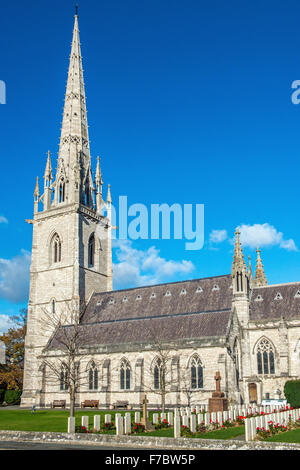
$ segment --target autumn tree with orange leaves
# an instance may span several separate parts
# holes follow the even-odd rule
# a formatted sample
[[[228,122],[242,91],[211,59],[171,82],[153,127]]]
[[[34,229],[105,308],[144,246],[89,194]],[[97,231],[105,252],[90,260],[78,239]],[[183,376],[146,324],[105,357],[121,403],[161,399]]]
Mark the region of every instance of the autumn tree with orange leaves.
[[[24,352],[24,344],[26,331],[27,317],[27,309],[22,309],[19,314],[11,317],[13,325],[7,332],[0,336],[0,341],[4,342],[6,350],[6,364],[0,366],[0,388],[12,389],[17,390],[22,390],[23,380]]]

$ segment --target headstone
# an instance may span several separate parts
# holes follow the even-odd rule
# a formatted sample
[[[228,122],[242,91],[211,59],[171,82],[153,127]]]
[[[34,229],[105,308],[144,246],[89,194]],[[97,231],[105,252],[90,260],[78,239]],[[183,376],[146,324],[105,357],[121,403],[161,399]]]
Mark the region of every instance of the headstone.
[[[135,420],[134,418],[135,423],[140,423],[141,418],[140,416],[140,412],[138,411],[136,412],[135,413]]]
[[[124,432],[126,435],[131,434],[131,417],[130,413],[126,413],[124,419]]]
[[[245,422],[245,438],[246,442],[247,442],[251,440],[251,426],[250,419],[246,419]]]
[[[107,424],[111,423],[111,415],[109,414],[105,414],[105,424]]]
[[[190,417],[190,431],[193,433],[197,432],[196,431],[196,416],[195,414],[191,414]]]
[[[94,428],[96,431],[100,431],[100,420],[101,416],[99,415],[94,415]]]
[[[122,417],[119,413],[117,417],[116,415],[116,435],[123,435],[124,433],[123,417]]]
[[[184,426],[188,427],[189,425],[189,417],[186,415],[185,414],[182,418],[182,422],[183,426]]]
[[[68,433],[75,433],[75,417],[68,417]]]
[[[82,416],[82,420],[81,421],[82,427],[85,427],[87,430],[89,426],[89,417],[87,416]]]
[[[202,424],[203,420],[203,415],[204,414],[200,413],[197,415],[197,422],[199,426]]]
[[[158,424],[158,422],[159,414],[157,413],[153,413],[153,424]]]
[[[173,412],[168,412],[167,419],[169,426],[173,426]]]
[[[205,422],[205,426],[209,426],[210,424],[210,413],[206,412],[208,413],[205,413],[204,418]]]
[[[174,438],[179,438],[181,435],[180,421],[180,417],[178,416],[177,415],[174,419]]]

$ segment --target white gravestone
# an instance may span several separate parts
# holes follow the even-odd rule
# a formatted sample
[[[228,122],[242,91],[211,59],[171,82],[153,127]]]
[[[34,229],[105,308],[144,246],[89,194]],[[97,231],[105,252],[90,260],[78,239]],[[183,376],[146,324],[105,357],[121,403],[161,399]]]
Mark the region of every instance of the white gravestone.
[[[94,415],[94,428],[96,431],[100,431],[100,420],[101,416],[99,415]]]

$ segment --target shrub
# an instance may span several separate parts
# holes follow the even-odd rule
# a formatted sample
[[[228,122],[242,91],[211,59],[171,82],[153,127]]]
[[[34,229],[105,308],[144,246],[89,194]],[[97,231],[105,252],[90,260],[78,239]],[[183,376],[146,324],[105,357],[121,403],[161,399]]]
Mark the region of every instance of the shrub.
[[[4,400],[5,392],[7,390],[3,389],[0,389],[0,404],[2,404]]]
[[[140,423],[136,423],[133,429],[135,433],[141,433],[145,431],[145,426]]]
[[[300,380],[290,380],[285,383],[284,389],[284,393],[287,400],[290,405],[294,407],[300,407]]]
[[[7,390],[5,391],[4,400],[5,402],[10,405],[18,404],[20,403],[20,399],[22,392],[19,390]]]

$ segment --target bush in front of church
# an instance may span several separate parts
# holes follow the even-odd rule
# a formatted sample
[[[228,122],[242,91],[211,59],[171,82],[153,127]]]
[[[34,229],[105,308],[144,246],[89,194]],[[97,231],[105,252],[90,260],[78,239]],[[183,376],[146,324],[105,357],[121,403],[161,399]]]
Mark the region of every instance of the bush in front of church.
[[[15,405],[20,403],[20,400],[22,392],[21,390],[6,390],[5,393],[4,398],[4,402],[9,405]]]
[[[296,407],[300,407],[300,380],[290,380],[285,383],[284,389],[284,393],[287,400],[289,404],[295,408]]]

